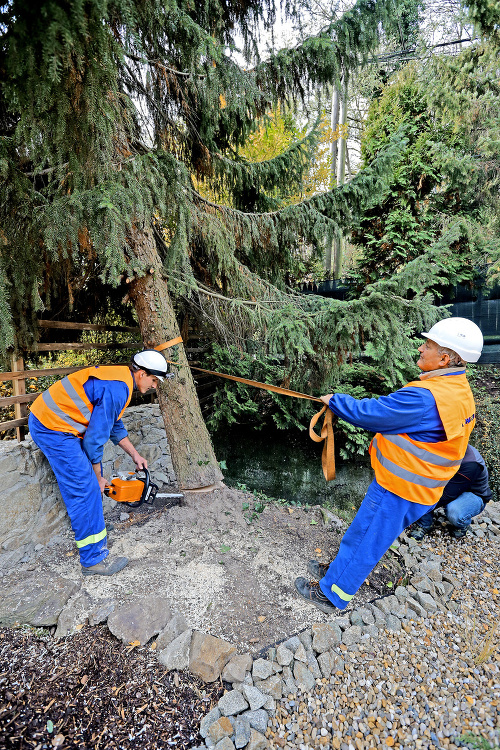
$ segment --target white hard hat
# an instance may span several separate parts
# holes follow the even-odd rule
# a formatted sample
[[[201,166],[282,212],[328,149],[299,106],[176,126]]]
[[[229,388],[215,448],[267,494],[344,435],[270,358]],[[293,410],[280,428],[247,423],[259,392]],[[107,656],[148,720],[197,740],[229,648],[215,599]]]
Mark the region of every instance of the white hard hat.
[[[153,349],[146,349],[133,355],[131,360],[132,364],[143,370],[149,374],[153,375],[162,381],[166,378],[173,377],[173,374],[168,374],[168,365],[165,359],[161,353]]]
[[[439,345],[450,349],[454,351],[466,362],[474,363],[479,359],[483,346],[483,336],[479,327],[469,319],[458,317],[451,317],[440,321],[431,327],[430,331],[426,332],[422,332],[422,336],[431,340]]]

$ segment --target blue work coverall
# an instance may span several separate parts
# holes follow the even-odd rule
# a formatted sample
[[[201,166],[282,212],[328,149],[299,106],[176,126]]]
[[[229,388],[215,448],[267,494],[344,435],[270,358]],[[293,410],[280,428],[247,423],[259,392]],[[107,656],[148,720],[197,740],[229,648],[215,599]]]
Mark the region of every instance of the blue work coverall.
[[[322,592],[338,609],[344,609],[378,562],[404,529],[435,507],[411,502],[383,488],[374,478],[354,519],[344,535],[337,555],[330,565],[326,574],[319,583]],[[365,399],[357,400],[345,394],[333,394],[329,402],[329,408],[338,416],[351,424],[376,433],[397,434],[405,433],[413,440],[432,443],[446,440],[446,434],[432,393],[427,389],[409,386],[377,399]]]
[[[90,567],[104,560],[109,554],[107,547],[107,535],[103,513],[102,496],[93,466],[102,462],[104,445],[110,438],[115,445],[129,434],[119,416],[128,401],[129,390],[125,382],[102,380],[90,377],[83,386],[93,410],[83,439],[75,435],[46,428],[32,413],[29,418],[29,431],[34,441],[46,456],[56,477],[71,523],[82,566]]]

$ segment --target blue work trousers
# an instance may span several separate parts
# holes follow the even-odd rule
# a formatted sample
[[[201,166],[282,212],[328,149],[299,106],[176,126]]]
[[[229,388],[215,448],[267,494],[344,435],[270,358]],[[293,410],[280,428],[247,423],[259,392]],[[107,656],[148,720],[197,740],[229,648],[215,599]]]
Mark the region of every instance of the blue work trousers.
[[[82,447],[82,440],[74,435],[51,430],[45,427],[34,415],[30,414],[28,425],[31,437],[47,458],[57,480],[60,491],[68,512],[82,566],[89,567],[100,562],[108,556],[107,537],[103,512],[102,497],[98,481],[90,461]]]
[[[320,588],[327,598],[339,609],[345,608],[378,562],[404,529],[429,511],[429,506],[410,502],[381,487],[376,480],[373,480],[354,519],[344,535],[337,555],[330,565],[326,574],[320,581]]]
[[[480,514],[485,506],[481,498],[473,493],[469,492],[465,492],[445,506],[445,513],[450,524],[456,528],[465,529],[470,526],[472,517]],[[419,519],[418,523],[424,530],[428,531],[432,528],[434,520],[433,513],[433,509]]]

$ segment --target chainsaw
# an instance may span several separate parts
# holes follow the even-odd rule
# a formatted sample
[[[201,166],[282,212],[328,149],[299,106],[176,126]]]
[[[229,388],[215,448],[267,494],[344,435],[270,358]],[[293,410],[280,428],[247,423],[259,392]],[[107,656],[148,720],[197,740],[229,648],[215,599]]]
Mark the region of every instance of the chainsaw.
[[[158,486],[151,481],[150,475],[148,469],[142,469],[137,471],[123,473],[118,476],[112,477],[110,483],[105,487],[104,492],[107,496],[116,501],[122,503],[132,508],[136,508],[140,506],[144,503],[152,505],[156,498],[168,498],[174,500],[181,500],[184,496],[180,493],[162,493],[158,494]]]

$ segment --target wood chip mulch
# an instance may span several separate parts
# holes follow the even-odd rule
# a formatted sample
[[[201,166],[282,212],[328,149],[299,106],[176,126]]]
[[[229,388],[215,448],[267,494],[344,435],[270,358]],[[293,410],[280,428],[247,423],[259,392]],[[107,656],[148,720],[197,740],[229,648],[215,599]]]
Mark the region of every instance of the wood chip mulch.
[[[155,652],[148,646],[125,645],[112,636],[105,626],[83,629],[72,637],[56,640],[47,634],[37,634],[24,629],[0,629],[0,748],[16,749],[74,748],[103,750],[107,748],[174,748],[184,750],[202,743],[198,731],[200,719],[214,706],[223,692],[222,683],[204,684],[188,672],[166,672],[156,659]]]

